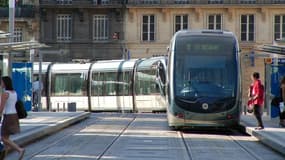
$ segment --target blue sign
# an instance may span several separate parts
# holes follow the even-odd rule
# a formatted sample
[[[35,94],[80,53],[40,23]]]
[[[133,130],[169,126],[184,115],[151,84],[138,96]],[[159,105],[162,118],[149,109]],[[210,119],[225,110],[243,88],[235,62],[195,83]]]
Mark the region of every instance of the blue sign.
[[[27,111],[31,111],[32,105],[32,63],[19,62],[20,63],[12,63],[12,74],[13,86],[17,93],[18,97],[18,99],[21,99],[24,103],[25,107]]]

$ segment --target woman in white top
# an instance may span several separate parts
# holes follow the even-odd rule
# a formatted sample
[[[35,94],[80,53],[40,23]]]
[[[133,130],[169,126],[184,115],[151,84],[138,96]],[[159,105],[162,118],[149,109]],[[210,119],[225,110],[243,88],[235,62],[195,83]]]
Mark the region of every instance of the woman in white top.
[[[4,91],[1,96],[0,111],[3,115],[3,119],[1,129],[1,138],[4,143],[6,151],[10,150],[8,149],[13,149],[19,152],[19,160],[21,160],[23,157],[25,150],[26,149],[22,148],[15,143],[11,140],[9,139],[10,135],[15,134],[20,132],[19,121],[17,113],[15,106],[15,104],[17,100],[17,94],[13,87],[11,78],[7,76],[5,76],[1,78],[1,86],[4,90]]]

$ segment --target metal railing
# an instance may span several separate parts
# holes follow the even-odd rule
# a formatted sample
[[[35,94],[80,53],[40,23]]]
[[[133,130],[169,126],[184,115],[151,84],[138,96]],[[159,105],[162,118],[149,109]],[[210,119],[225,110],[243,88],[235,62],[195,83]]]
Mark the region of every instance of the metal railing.
[[[197,4],[195,5],[204,4],[231,4],[235,5],[252,4],[285,4],[285,0],[128,0],[127,6],[128,5],[138,5],[159,4],[167,5],[182,4]]]
[[[207,4],[218,4],[241,5],[248,4],[246,5],[257,4],[285,4],[285,0],[40,0],[40,5],[64,5],[79,6],[86,5],[97,6],[120,5],[124,4],[129,5],[161,5],[159,4],[166,5],[187,4],[193,4],[197,5],[202,4],[200,5]]]
[[[123,1],[121,0],[40,0],[40,5],[67,5],[74,6],[91,5],[96,6],[103,5],[101,6],[108,5],[119,5],[123,4],[124,0]]]

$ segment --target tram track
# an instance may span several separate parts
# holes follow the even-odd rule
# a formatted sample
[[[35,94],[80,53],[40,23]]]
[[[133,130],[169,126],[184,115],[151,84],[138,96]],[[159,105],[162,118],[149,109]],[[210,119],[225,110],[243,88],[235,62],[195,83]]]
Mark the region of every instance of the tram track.
[[[76,123],[79,125],[74,124],[74,127],[70,128],[66,128],[68,129],[68,133],[63,135],[63,136],[57,139],[52,143],[50,143],[44,147],[37,151],[32,153],[27,159],[31,159],[44,152],[56,145],[63,141],[63,140],[67,139],[73,135],[79,132],[83,129],[90,125],[90,124],[95,122],[93,122],[94,120],[92,119],[88,119],[79,123]]]
[[[246,146],[239,142],[235,137],[236,136],[231,135],[227,135],[232,139],[232,141],[242,148],[242,150],[248,154],[256,160],[262,160],[264,159],[259,156],[253,151]],[[240,134],[235,131],[232,132],[235,134]]]
[[[186,152],[189,159],[189,160],[193,160],[191,149],[191,148],[187,143],[182,132],[180,131],[178,131],[178,135],[181,137],[183,144],[185,147]]]
[[[112,146],[125,132],[128,128],[135,120],[137,116],[135,116],[135,118],[134,116],[130,122],[129,122],[119,134],[119,135],[114,138],[113,140],[105,149],[98,157],[97,160],[103,159],[102,158],[105,154]]]
[[[55,142],[49,143],[44,147],[42,147],[38,150],[34,152],[28,156],[26,156],[28,160],[29,159],[35,159],[40,155],[57,145],[58,145],[63,142],[68,141],[73,135],[78,134],[83,130],[93,125],[99,124],[100,122],[104,122],[104,117],[99,117],[102,119],[96,118],[91,118],[76,124],[72,127],[66,128],[67,129],[63,131],[66,132],[61,136],[56,138]],[[132,118],[122,130],[121,130],[119,134],[115,136],[115,137],[105,148],[97,157],[97,158],[95,159],[100,160],[104,155],[119,138],[127,129],[136,118],[136,117],[137,116],[133,117]],[[127,114],[119,116],[121,117],[119,118],[129,118]],[[79,144],[78,149],[80,149],[80,145]]]
[[[220,157],[237,160],[247,159],[250,160],[266,160],[269,158],[263,155],[267,153],[260,154],[262,149],[266,147],[261,144],[256,140],[251,137],[239,132],[234,130],[229,132],[216,132],[208,131],[210,132],[200,131],[177,131],[178,134],[182,141],[189,160],[202,160],[210,158],[208,157],[206,158],[202,155],[207,155],[211,156],[212,160],[216,160],[220,159]],[[239,155],[241,156],[232,157],[235,155]],[[272,150],[270,154],[274,153]]]

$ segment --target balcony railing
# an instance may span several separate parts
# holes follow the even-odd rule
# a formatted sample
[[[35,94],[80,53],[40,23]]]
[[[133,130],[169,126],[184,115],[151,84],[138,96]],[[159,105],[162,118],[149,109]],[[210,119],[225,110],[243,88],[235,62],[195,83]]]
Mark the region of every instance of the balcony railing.
[[[15,17],[18,18],[34,18],[35,16],[35,10],[36,10],[34,6],[28,5],[23,5],[21,6],[17,6],[15,9]],[[0,7],[0,16],[1,18],[6,17],[4,18],[9,17],[9,8],[7,7]]]
[[[55,5],[72,6],[87,6],[85,5],[92,6],[102,6],[107,5],[105,6],[112,5],[122,5],[124,1],[120,0],[40,0],[40,5],[45,6]]]
[[[128,5],[153,5],[151,4],[157,5],[161,4],[165,5],[186,4],[198,4],[196,5],[203,4],[230,4],[234,5],[243,4],[285,4],[285,0],[40,0],[40,5],[45,6],[61,5],[66,6],[100,6],[117,5],[121,5],[125,3]]]
[[[128,0],[127,6],[128,5],[138,5],[159,4],[167,5],[178,4],[198,4],[196,5],[203,4],[231,4],[236,5],[241,4],[285,4],[285,0]]]

